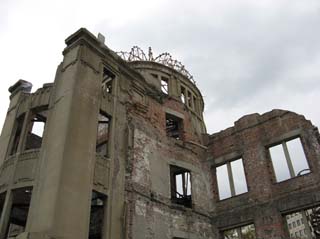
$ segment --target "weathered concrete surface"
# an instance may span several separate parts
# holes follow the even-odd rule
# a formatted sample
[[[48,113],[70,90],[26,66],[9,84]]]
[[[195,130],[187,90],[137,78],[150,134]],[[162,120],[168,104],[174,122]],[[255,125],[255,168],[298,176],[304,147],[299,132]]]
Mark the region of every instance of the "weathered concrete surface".
[[[45,85],[34,93],[30,93],[30,83],[20,81],[11,88],[11,100],[0,140],[0,190],[1,196],[0,239],[4,239],[10,219],[14,190],[19,189],[23,190],[32,188],[31,201],[24,231],[17,238],[43,239],[54,238],[80,239],[88,238],[92,195],[93,190],[106,198],[100,237],[104,239],[170,239],[174,238],[197,239],[222,239],[224,230],[254,223],[257,238],[272,239],[289,238],[284,219],[285,215],[303,208],[308,208],[320,203],[319,172],[320,139],[318,130],[302,116],[288,111],[276,110],[261,115],[257,114],[247,115],[236,121],[233,127],[211,135],[206,134],[206,128],[203,119],[204,102],[200,91],[190,79],[172,68],[150,61],[140,61],[128,62],[123,60],[85,29],[81,29],[66,40],[63,61],[58,67],[54,83]],[[296,137],[300,137],[311,173],[278,183],[276,182],[268,149],[272,145]],[[248,192],[219,201],[216,173],[216,167],[242,157]],[[187,170],[191,176],[191,207],[178,204],[173,193],[172,166]],[[30,120],[36,109],[49,109],[40,149],[24,150],[31,125]],[[110,117],[107,148],[108,156],[96,155],[96,140],[99,111]],[[179,121],[179,139],[169,137],[166,119],[169,114]],[[113,75],[111,92],[106,92],[102,87],[105,69]],[[161,77],[168,79],[168,93],[161,91]],[[21,134],[16,138],[18,120],[24,115]],[[16,150],[11,154],[14,141],[18,142]]]

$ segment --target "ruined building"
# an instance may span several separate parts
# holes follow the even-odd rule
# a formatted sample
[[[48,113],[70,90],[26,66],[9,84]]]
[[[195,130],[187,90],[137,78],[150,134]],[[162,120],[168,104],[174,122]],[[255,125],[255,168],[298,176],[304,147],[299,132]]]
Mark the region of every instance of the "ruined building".
[[[165,53],[155,58],[150,50],[148,56],[135,46],[130,53],[116,53],[105,46],[102,34],[97,38],[85,29],[81,29],[66,39],[63,62],[58,66],[54,83],[50,83],[31,93],[31,83],[21,80],[10,87],[10,102],[0,140],[0,239],[12,238],[51,239],[251,239],[319,238],[320,220],[319,208],[320,196],[320,156],[319,134],[317,128],[301,115],[283,110],[275,110],[261,115],[255,114],[247,115],[236,121],[234,126],[214,134],[207,134],[203,118],[204,103],[201,93],[190,75],[181,64]]]

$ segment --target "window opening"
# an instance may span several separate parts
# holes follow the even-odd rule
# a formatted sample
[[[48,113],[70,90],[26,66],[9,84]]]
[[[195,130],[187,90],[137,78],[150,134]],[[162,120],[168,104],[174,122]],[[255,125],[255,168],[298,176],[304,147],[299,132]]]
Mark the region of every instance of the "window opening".
[[[169,79],[165,77],[162,76],[161,79],[161,91],[166,94],[168,94],[168,85]]]
[[[35,111],[33,114],[31,119],[29,123],[27,136],[25,148],[26,150],[31,149],[36,149],[41,147],[44,130],[47,119],[47,115],[48,111],[47,110],[44,110],[40,111]]]
[[[193,108],[192,101],[192,95],[190,91],[188,91],[187,94],[187,98],[188,106],[192,108]]]
[[[288,232],[290,236],[290,239],[316,239],[320,237],[320,207],[318,206],[316,207],[292,213],[284,216],[286,221],[287,225]]]
[[[150,74],[156,79],[158,79],[158,75],[153,73]]]
[[[16,153],[17,151],[21,136],[22,129],[25,116],[25,114],[23,114],[17,118],[16,121],[16,127],[12,144],[10,152],[10,155],[12,155]]]
[[[102,194],[95,191],[92,192],[91,205],[90,218],[89,235],[89,239],[102,239],[102,234],[104,222],[106,203],[106,196]]]
[[[108,70],[109,69],[104,68],[103,74],[102,87],[103,91],[106,93],[107,93],[111,94],[113,90],[113,84],[115,76],[113,73]]]
[[[249,224],[251,225],[248,225],[240,227],[227,230],[223,231],[223,238],[226,239],[255,239],[256,237],[255,229],[254,224]]]
[[[101,156],[108,157],[108,143],[109,139],[110,123],[110,117],[105,114],[104,112],[100,112],[98,118],[97,136],[96,143],[96,153]]]
[[[193,96],[193,98],[194,110],[197,112],[199,112],[198,108],[198,104],[195,96]]]
[[[277,182],[279,182],[298,176],[303,175],[310,172],[310,171],[304,152],[301,142],[300,138],[296,138],[291,140],[282,142],[282,143],[269,148],[269,151],[271,159]]]
[[[171,165],[170,167],[171,181],[171,198],[173,203],[175,203],[183,205],[187,207],[192,207],[191,186],[191,174],[189,170],[176,166]]]
[[[7,237],[5,238],[14,238],[18,235],[25,231],[30,204],[32,193],[32,188],[19,188],[21,189],[17,189],[12,192],[12,205],[9,220],[7,231]]]
[[[170,114],[166,113],[166,132],[167,136],[177,139],[182,139],[183,124],[183,120],[180,118]]]
[[[247,192],[248,191],[247,186],[245,174],[243,165],[243,161],[240,157],[240,159],[226,163],[216,168],[216,175],[218,187],[219,195],[219,199],[221,200]]]
[[[2,212],[4,205],[6,195],[5,191],[4,193],[1,193],[0,196],[0,217],[1,219]]]
[[[186,104],[186,95],[185,94],[186,90],[182,85],[181,88],[181,96],[180,96],[182,103]]]

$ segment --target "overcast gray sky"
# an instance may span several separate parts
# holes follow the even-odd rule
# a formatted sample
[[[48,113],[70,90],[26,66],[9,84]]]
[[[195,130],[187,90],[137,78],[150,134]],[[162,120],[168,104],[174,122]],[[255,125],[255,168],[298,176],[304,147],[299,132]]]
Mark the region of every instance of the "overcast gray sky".
[[[166,51],[182,62],[194,77],[205,99],[205,118],[209,134],[231,126],[243,115],[256,112],[263,113],[275,108],[287,109],[304,115],[316,125],[320,127],[320,114],[318,105],[320,90],[320,0],[200,0],[196,1],[178,0],[125,0],[107,1],[57,0],[53,1],[35,0],[0,0],[0,62],[1,68],[0,123],[2,127],[9,101],[9,94],[7,89],[19,79],[23,79],[32,82],[35,90],[44,83],[53,81],[56,68],[62,59],[65,38],[81,27],[85,27],[95,35],[100,32],[106,36],[106,45],[115,51],[128,50],[135,44],[147,51],[148,47],[152,46],[155,56]]]

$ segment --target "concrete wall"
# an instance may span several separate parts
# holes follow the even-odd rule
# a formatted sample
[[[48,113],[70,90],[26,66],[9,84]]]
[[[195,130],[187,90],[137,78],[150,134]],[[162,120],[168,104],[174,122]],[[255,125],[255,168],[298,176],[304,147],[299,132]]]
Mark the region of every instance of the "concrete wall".
[[[88,238],[92,190],[106,196],[106,203],[102,239],[171,239],[175,237],[189,239],[220,239],[224,230],[254,223],[257,238],[289,238],[283,215],[320,204],[319,172],[320,138],[316,128],[302,116],[288,111],[276,110],[261,115],[257,114],[247,115],[236,121],[234,126],[213,135],[207,135],[202,113],[204,105],[201,93],[194,83],[177,71],[154,62],[125,62],[86,29],[81,29],[66,40],[63,62],[58,66],[54,84],[46,84],[34,93],[30,93],[31,86],[29,82],[20,81],[10,88],[11,101],[0,139],[0,192],[5,194],[0,220],[0,239],[4,239],[10,215],[13,190],[20,188],[32,188],[31,203],[25,232],[17,237],[34,239],[55,238]],[[272,145],[300,136],[311,173],[277,183],[268,149]],[[216,167],[242,157],[249,192],[219,201],[216,173]],[[180,204],[172,199],[170,165],[187,169],[191,175],[192,206],[188,207]],[[41,148],[34,150],[24,150],[29,121],[34,109],[46,106],[48,115]],[[98,116],[101,110],[110,117],[108,156],[95,155]],[[177,139],[168,136],[166,130],[166,113],[181,118],[182,126],[181,137]],[[20,143],[14,155],[8,154],[15,132],[17,119],[25,113]],[[105,92],[102,87],[103,73],[105,69],[113,75],[112,92]],[[196,100],[197,106],[181,102],[181,85],[191,92]],[[168,93],[161,92],[160,78],[154,78],[151,74],[168,77]]]

